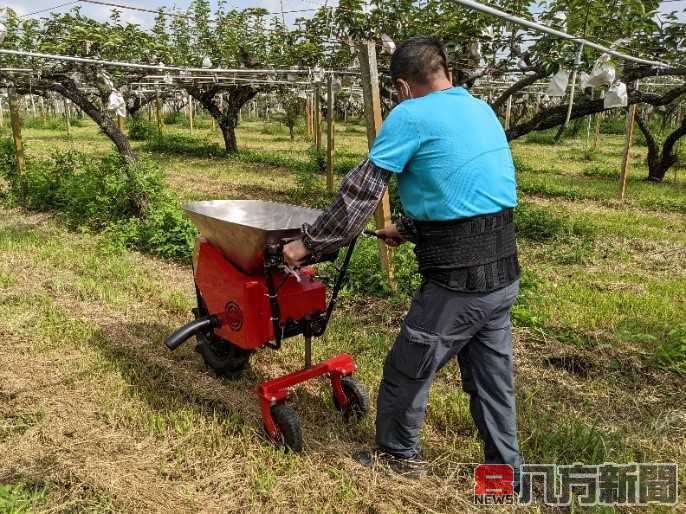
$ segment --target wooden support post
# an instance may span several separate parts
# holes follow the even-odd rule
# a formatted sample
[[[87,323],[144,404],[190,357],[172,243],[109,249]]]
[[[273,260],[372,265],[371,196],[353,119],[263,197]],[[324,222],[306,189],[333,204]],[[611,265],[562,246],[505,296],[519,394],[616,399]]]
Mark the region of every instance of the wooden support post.
[[[67,101],[68,100],[63,100],[64,117],[65,121],[66,130],[68,135],[71,135],[71,126],[69,108]]]
[[[194,122],[193,101],[193,97],[189,94],[187,94],[188,106],[188,112],[189,128],[190,134],[193,134],[194,128]]]
[[[626,185],[629,171],[630,159],[630,150],[633,142],[634,124],[636,114],[637,104],[632,104],[629,108],[627,115],[625,133],[625,142],[624,147],[622,168],[621,170],[620,177],[619,198],[623,201],[625,197]]]
[[[21,121],[19,105],[19,101],[14,88],[10,87],[8,90],[8,94],[10,117],[12,131],[15,147],[15,151],[17,167],[17,171],[19,179],[21,200],[23,201],[27,198],[26,167],[25,155],[21,131]]]
[[[313,117],[314,121],[314,138],[317,154],[321,151],[322,136],[321,125],[321,121],[320,90],[320,86],[315,84]]]
[[[156,120],[158,131],[158,135],[162,135],[162,128],[163,126],[161,114],[161,103],[160,99],[159,92],[156,93],[155,102],[155,112]]]
[[[507,100],[504,125],[506,130],[510,128],[511,109],[512,105],[512,95],[510,95]]]
[[[4,128],[4,111],[2,103],[2,99],[0,97],[0,128]]]
[[[625,143],[624,147],[622,168],[620,174],[619,197],[622,202],[625,199],[626,185],[628,179],[630,160],[630,152],[633,141],[634,127],[637,108],[637,104],[632,104],[629,108],[627,114],[625,132]],[[639,81],[635,80],[633,86],[633,88],[638,91]]]
[[[367,129],[368,148],[371,148],[382,123],[379,83],[375,44],[373,41],[360,41],[358,45],[358,49],[364,101],[364,107]],[[381,265],[388,278],[389,284],[392,290],[396,290],[392,253],[392,249],[379,239],[378,244]],[[385,228],[391,221],[390,199],[387,191],[386,191],[375,212],[376,228]]]
[[[592,148],[593,151],[597,150],[597,146],[598,144],[601,126],[602,119],[603,119],[604,114],[601,110],[601,112],[595,113],[594,118],[595,116],[595,121],[594,136]],[[602,90],[600,93],[600,99],[604,99],[604,93]]]
[[[327,192],[333,192],[334,188],[335,145],[335,99],[333,74],[329,74],[327,82]]]
[[[312,117],[311,98],[309,95],[306,101],[306,115],[307,133],[308,137],[311,137],[313,132],[312,129]]]

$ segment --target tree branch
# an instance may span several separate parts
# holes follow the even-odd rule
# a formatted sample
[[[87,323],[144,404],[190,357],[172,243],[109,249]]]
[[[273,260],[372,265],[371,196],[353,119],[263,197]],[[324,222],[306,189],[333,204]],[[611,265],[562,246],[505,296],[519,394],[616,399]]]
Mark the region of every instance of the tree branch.
[[[491,104],[491,106],[495,112],[508,100],[506,99],[519,91],[539,80],[549,75],[549,73],[540,68],[534,70],[534,73],[530,75],[526,75],[507,89],[495,100]]]
[[[539,113],[529,120],[513,127],[506,131],[508,141],[516,139],[532,131],[544,130],[563,124],[568,106],[564,103]],[[686,93],[686,83],[669,90],[666,94],[661,95],[633,90],[628,90],[628,105],[643,103],[649,104],[654,106],[667,105]],[[587,96],[585,101],[577,102],[573,108],[570,119],[575,119],[607,110],[602,99],[591,100]]]

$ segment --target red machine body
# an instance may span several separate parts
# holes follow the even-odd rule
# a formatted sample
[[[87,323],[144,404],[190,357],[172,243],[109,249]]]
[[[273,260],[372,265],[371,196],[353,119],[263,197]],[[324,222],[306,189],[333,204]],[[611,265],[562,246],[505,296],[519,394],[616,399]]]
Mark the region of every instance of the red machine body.
[[[262,275],[246,275],[231,264],[217,248],[203,238],[198,238],[194,254],[195,281],[208,313],[220,317],[222,325],[214,330],[216,335],[244,349],[249,350],[260,348],[274,338],[266,278]],[[280,273],[274,275],[274,282],[280,286],[277,294],[281,312],[281,326],[283,327],[291,321],[301,320],[307,316],[318,316],[326,311],[326,288],[324,284],[314,279],[314,272],[311,267],[299,272],[300,282],[294,276]]]
[[[354,243],[350,245],[328,305],[325,285],[314,278],[314,268],[301,269],[297,275],[284,273],[282,262],[274,262],[274,250],[266,246],[269,259],[265,259],[264,274],[250,276],[234,266],[219,249],[202,236],[196,240],[193,258],[194,276],[198,299],[198,308],[192,309],[197,319],[179,328],[165,340],[166,347],[173,351],[191,337],[196,336],[198,343],[196,350],[200,352],[207,366],[221,374],[239,371],[244,368],[252,351],[265,346],[278,350],[283,339],[299,335],[305,338],[305,368],[259,384],[256,390],[260,403],[264,427],[269,436],[296,451],[302,450],[302,438],[297,414],[284,403],[292,387],[318,377],[326,377],[330,383],[335,407],[342,412],[345,420],[357,419],[365,415],[368,409],[368,397],[364,388],[351,377],[356,368],[352,356],[344,353],[312,365],[311,357],[311,339],[324,333],[353,250]],[[282,249],[277,248],[276,255],[280,257]]]

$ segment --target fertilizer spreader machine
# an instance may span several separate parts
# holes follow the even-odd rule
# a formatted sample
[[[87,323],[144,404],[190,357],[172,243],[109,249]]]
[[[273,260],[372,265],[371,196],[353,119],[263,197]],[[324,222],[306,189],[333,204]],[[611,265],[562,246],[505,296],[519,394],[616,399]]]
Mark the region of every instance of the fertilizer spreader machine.
[[[194,335],[197,341],[196,349],[201,355],[207,367],[224,376],[236,376],[247,366],[251,353],[262,347],[279,349],[284,339],[303,334],[305,342],[304,369],[259,384],[257,390],[264,427],[270,437],[297,452],[303,447],[298,415],[285,403],[291,387],[316,377],[328,376],[333,394],[333,403],[347,421],[357,420],[368,412],[368,399],[365,389],[351,377],[356,367],[350,354],[341,354],[313,365],[311,354],[312,338],[325,332],[350,261],[355,241],[348,246],[327,305],[325,284],[315,277],[315,270],[310,266],[295,270],[289,269],[284,263],[282,255],[283,244],[299,236],[301,226],[316,219],[320,211],[279,203],[248,200],[214,200],[188,203],[183,209],[200,231],[193,253],[193,268],[198,306],[193,309],[195,320],[179,328],[165,340],[165,345],[172,351]],[[331,255],[321,260],[334,260],[337,255]]]

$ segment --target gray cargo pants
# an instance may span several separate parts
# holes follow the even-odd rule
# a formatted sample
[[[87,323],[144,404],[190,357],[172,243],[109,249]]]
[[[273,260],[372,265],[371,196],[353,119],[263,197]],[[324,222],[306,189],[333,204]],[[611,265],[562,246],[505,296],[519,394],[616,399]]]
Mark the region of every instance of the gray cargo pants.
[[[510,318],[510,309],[518,293],[519,281],[495,292],[479,294],[458,293],[426,281],[415,294],[411,307],[402,325],[400,334],[386,358],[378,398],[376,425],[376,440],[379,448],[396,456],[409,458],[417,456],[421,450],[420,435],[431,385],[436,373],[451,359],[456,356],[460,367],[464,391],[470,395],[470,410],[484,445],[485,463],[511,464],[518,472],[521,461],[517,441],[515,399],[512,370],[512,338]]]

